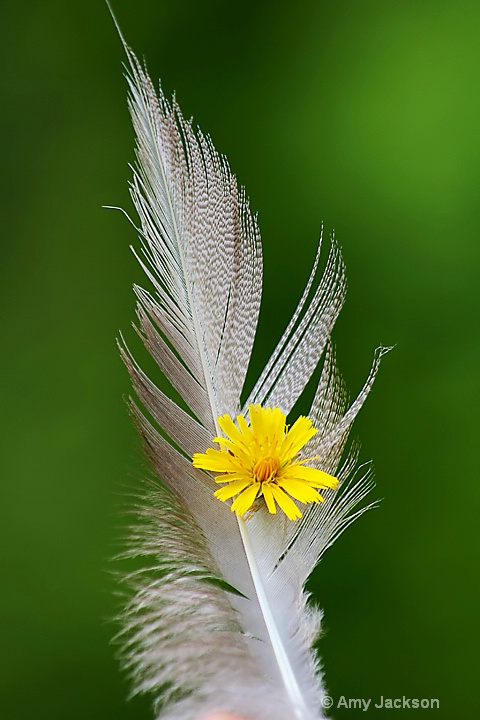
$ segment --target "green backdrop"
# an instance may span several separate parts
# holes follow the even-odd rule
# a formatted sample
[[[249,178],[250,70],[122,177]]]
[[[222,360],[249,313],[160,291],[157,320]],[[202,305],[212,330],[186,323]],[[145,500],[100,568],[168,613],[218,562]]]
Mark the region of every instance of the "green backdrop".
[[[394,716],[470,719],[478,714],[478,474],[480,181],[480,4],[464,0],[264,2],[115,0],[114,8],[128,40],[169,94],[175,89],[185,116],[192,115],[228,159],[259,214],[265,257],[264,303],[250,379],[259,371],[288,320],[308,276],[322,220],[343,246],[349,282],[348,300],[335,331],[339,362],[353,396],[360,388],[378,344],[394,344],[355,428],[363,443],[362,459],[374,458],[381,507],[359,520],[328,553],[310,584],[325,611],[325,635],[319,646],[332,699],[396,697],[439,698],[440,710],[397,710]],[[2,166],[1,359],[1,625],[0,718],[7,720],[140,720],[152,717],[146,700],[125,701],[129,689],[114,658],[115,565],[111,563],[126,523],[122,513],[143,469],[123,399],[130,385],[113,341],[120,329],[130,337],[135,305],[131,285],[142,277],[128,248],[136,236],[122,215],[101,208],[109,204],[130,208],[127,186],[134,141],[126,107],[121,46],[102,0],[26,0],[1,6]],[[333,718],[386,718],[392,713],[370,707],[368,712],[333,707]]]

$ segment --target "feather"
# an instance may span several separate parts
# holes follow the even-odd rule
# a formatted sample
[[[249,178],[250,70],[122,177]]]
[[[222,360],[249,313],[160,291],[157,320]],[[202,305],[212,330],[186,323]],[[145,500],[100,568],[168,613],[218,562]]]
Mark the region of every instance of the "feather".
[[[179,398],[177,403],[150,380],[121,341],[121,351],[143,410],[133,400],[130,406],[155,474],[136,510],[138,522],[132,530],[127,557],[141,559],[141,567],[126,577],[131,596],[123,616],[123,658],[133,678],[134,692],[151,692],[156,713],[167,720],[196,720],[215,710],[237,713],[255,720],[314,720],[322,717],[323,681],[312,646],[319,632],[321,612],[309,603],[304,584],[327,547],[367,506],[360,504],[372,487],[370,468],[357,468],[358,447],[345,451],[351,426],[371,387],[384,349],[377,351],[371,371],[361,392],[351,406],[335,361],[331,333],[345,296],[345,271],[338,245],[333,238],[323,274],[319,274],[321,242],[307,286],[293,317],[243,408],[240,399],[255,336],[261,296],[262,258],[259,230],[243,188],[239,187],[225,157],[218,154],[209,138],[183,118],[176,100],[169,102],[160,88],[157,92],[144,68],[124,42],[128,63],[129,106],[137,139],[131,194],[138,217],[142,252],[136,253],[152,290],[136,287],[138,334]],[[282,513],[270,514],[264,503],[243,519],[212,494],[218,487],[212,474],[192,466],[192,454],[206,452],[214,435],[221,435],[218,416],[246,414],[249,404],[276,407],[287,416],[323,357],[323,368],[309,417],[318,431],[306,444],[314,467],[338,478],[341,487],[324,491],[324,503],[309,503],[300,521],[292,522]]]

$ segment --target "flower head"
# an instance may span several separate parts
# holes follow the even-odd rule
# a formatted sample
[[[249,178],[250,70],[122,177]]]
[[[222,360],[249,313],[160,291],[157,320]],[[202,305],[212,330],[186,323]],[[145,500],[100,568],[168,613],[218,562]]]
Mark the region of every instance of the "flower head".
[[[302,514],[292,498],[304,504],[322,502],[323,498],[318,491],[319,488],[337,488],[338,480],[327,473],[305,464],[318,458],[300,459],[299,451],[317,432],[308,417],[300,416],[290,428],[286,425],[286,415],[278,408],[263,407],[251,404],[248,409],[250,423],[241,415],[237,415],[237,426],[228,414],[219,417],[217,422],[226,437],[215,437],[213,441],[220,445],[221,450],[210,448],[204,453],[193,454],[193,466],[220,474],[216,478],[216,483],[227,483],[213,494],[223,502],[235,497],[230,509],[242,517],[262,495],[269,513],[276,513],[277,504],[290,520],[297,520]]]

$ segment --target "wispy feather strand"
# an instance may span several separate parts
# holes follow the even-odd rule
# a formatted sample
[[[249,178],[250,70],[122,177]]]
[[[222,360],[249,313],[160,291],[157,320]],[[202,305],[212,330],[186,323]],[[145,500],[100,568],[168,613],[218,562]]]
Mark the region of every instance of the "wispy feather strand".
[[[133,592],[123,618],[123,656],[133,678],[134,692],[151,692],[157,713],[166,720],[197,720],[210,710],[230,710],[258,720],[314,720],[323,717],[321,706],[323,693],[319,663],[311,649],[319,630],[321,612],[307,603],[304,584],[325,550],[367,506],[356,509],[372,487],[369,468],[356,470],[358,447],[354,446],[340,465],[351,426],[372,385],[384,350],[378,350],[365,386],[349,408],[344,384],[336,366],[331,331],[345,299],[345,271],[340,251],[333,238],[323,275],[318,279],[320,247],[304,294],[288,327],[242,410],[240,398],[252,349],[260,305],[262,266],[260,235],[243,189],[239,188],[226,159],[217,153],[210,139],[183,118],[175,99],[169,104],[160,89],[157,93],[144,68],[125,44],[128,61],[129,106],[137,138],[137,160],[130,192],[140,220],[141,253],[137,256],[152,286],[152,293],[136,286],[138,331],[153,358],[191,412],[184,411],[146,376],[122,342],[121,351],[147,418],[132,400],[132,411],[159,484],[150,483],[138,510],[139,522],[132,532],[128,557],[142,557],[143,568],[125,579]],[[230,512],[229,507],[212,496],[216,486],[209,474],[192,467],[191,454],[205,451],[218,431],[216,417],[245,411],[250,402],[278,407],[288,415],[323,356],[323,368],[310,415],[319,432],[307,443],[306,454],[321,457],[316,466],[340,478],[341,490],[326,490],[324,504],[307,506],[301,521],[291,522],[282,514],[271,515],[262,507],[244,521]]]

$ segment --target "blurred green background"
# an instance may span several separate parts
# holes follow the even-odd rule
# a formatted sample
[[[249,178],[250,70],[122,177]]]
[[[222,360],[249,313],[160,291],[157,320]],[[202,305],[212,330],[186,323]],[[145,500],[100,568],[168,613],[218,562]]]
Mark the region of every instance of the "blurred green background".
[[[421,712],[436,719],[470,719],[478,715],[479,497],[478,477],[480,182],[480,4],[466,1],[381,1],[255,2],[115,0],[114,8],[128,40],[169,94],[175,90],[185,116],[192,115],[228,158],[259,216],[265,255],[264,303],[250,379],[258,373],[288,320],[308,276],[322,220],[343,246],[349,282],[348,300],[335,331],[339,363],[353,395],[361,388],[377,344],[397,344],[384,361],[376,385],[355,427],[363,442],[362,459],[374,458],[381,506],[354,525],[328,553],[310,585],[325,610],[325,635],[320,645],[328,687],[333,698],[415,697],[440,699],[440,709]],[[113,341],[120,328],[128,334],[135,312],[131,285],[142,277],[128,248],[135,234],[121,214],[101,209],[108,204],[130,208],[127,187],[134,140],[126,108],[122,49],[103,1],[27,0],[1,4],[2,190],[1,329],[2,428],[0,720],[140,720],[152,717],[147,700],[126,701],[128,689],[110,645],[118,603],[112,562],[124,524],[121,513],[143,467],[123,400],[130,386]],[[390,718],[389,711],[334,709],[333,718]],[[420,710],[396,710],[395,716],[415,716]]]

